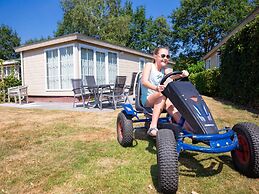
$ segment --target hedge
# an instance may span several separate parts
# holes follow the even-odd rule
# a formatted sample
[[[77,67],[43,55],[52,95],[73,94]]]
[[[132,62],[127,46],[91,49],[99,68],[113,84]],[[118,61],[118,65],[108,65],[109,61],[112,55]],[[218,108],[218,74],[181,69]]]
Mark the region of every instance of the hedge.
[[[230,100],[236,103],[256,107],[259,103],[259,16],[253,21],[248,24],[240,31],[229,39],[221,51],[222,62],[221,69],[220,94],[224,99]]]
[[[218,69],[209,69],[198,73],[192,74],[190,74],[189,78],[191,82],[195,85],[200,94],[210,96],[218,96],[219,94],[220,75],[220,70]]]

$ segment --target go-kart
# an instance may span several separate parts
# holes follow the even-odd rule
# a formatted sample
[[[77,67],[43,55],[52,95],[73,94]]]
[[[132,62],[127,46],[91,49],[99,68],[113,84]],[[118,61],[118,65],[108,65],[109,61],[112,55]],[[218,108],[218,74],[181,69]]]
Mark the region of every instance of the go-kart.
[[[231,151],[231,154],[234,166],[239,172],[249,177],[259,178],[259,127],[252,123],[245,122],[234,125],[233,128],[226,127],[219,130],[205,102],[191,82],[179,80],[177,81],[169,82],[162,93],[170,100],[182,115],[180,122],[176,123],[168,114],[158,119],[158,131],[156,139],[157,160],[158,170],[158,187],[160,192],[165,193],[175,193],[178,188],[178,157],[180,152],[185,150],[202,152],[207,153],[222,153]],[[132,125],[136,123],[145,123],[143,128],[147,131],[152,115],[152,109],[149,107],[144,107],[141,102],[141,72],[136,76],[135,105],[135,110],[131,104],[123,104],[123,110],[118,114],[117,121],[117,139],[120,145],[124,147],[128,147],[132,146],[135,139],[138,128]],[[162,79],[161,84],[168,80],[172,75],[181,74],[178,70],[167,75]],[[191,131],[184,128],[185,119],[192,128]],[[186,143],[185,139],[192,139]],[[145,118],[140,118],[141,113]]]

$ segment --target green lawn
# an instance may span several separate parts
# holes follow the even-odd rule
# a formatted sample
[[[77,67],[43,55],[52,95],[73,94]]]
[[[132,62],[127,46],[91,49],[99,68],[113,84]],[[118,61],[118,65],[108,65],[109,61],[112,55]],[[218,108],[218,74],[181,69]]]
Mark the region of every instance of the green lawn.
[[[157,175],[156,150],[153,141],[139,141],[133,148],[123,148],[117,142],[115,128],[117,115],[120,110],[110,113],[95,113],[37,110],[26,110],[0,107],[0,193],[157,193]],[[216,155],[191,152],[182,152],[179,159],[179,193],[218,193],[259,193],[258,179],[250,179],[241,175],[233,169],[230,153]],[[219,127],[228,126],[233,126],[236,122],[245,121],[253,122],[259,125],[258,114],[235,108],[230,105],[225,105],[210,98],[204,97],[212,112]]]

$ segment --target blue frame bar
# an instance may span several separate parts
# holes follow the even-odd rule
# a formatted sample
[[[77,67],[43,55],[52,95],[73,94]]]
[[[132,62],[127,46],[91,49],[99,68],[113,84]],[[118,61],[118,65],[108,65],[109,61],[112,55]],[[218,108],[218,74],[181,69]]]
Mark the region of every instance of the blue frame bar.
[[[231,151],[237,148],[238,146],[238,139],[236,133],[232,130],[228,130],[230,131],[226,131],[226,133],[222,134],[216,134],[202,135],[192,134],[180,135],[177,141],[177,152],[179,153],[183,150],[196,151],[206,153],[222,153]],[[183,140],[186,137],[191,138],[195,140],[202,141],[208,141],[210,145],[209,146],[209,147],[193,145],[193,144],[184,143]],[[231,139],[233,136],[233,140]]]

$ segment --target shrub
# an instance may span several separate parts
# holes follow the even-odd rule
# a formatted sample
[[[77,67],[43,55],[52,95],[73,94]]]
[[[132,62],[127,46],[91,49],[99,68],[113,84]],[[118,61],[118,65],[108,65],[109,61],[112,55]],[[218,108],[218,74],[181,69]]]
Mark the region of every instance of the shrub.
[[[209,69],[198,73],[192,74],[189,77],[190,81],[195,85],[200,94],[206,95],[209,96],[218,96],[219,94],[220,73],[219,69]]]
[[[192,74],[204,71],[206,69],[204,68],[205,64],[204,61],[199,61],[201,62],[197,62],[197,64],[193,63],[193,64],[188,65],[187,69],[190,74]]]
[[[22,84],[21,80],[19,80],[13,75],[15,74],[12,74],[8,76],[3,79],[0,83],[0,89],[1,93],[0,94],[0,98],[1,102],[6,101],[7,93],[8,88],[11,87],[18,86]]]

